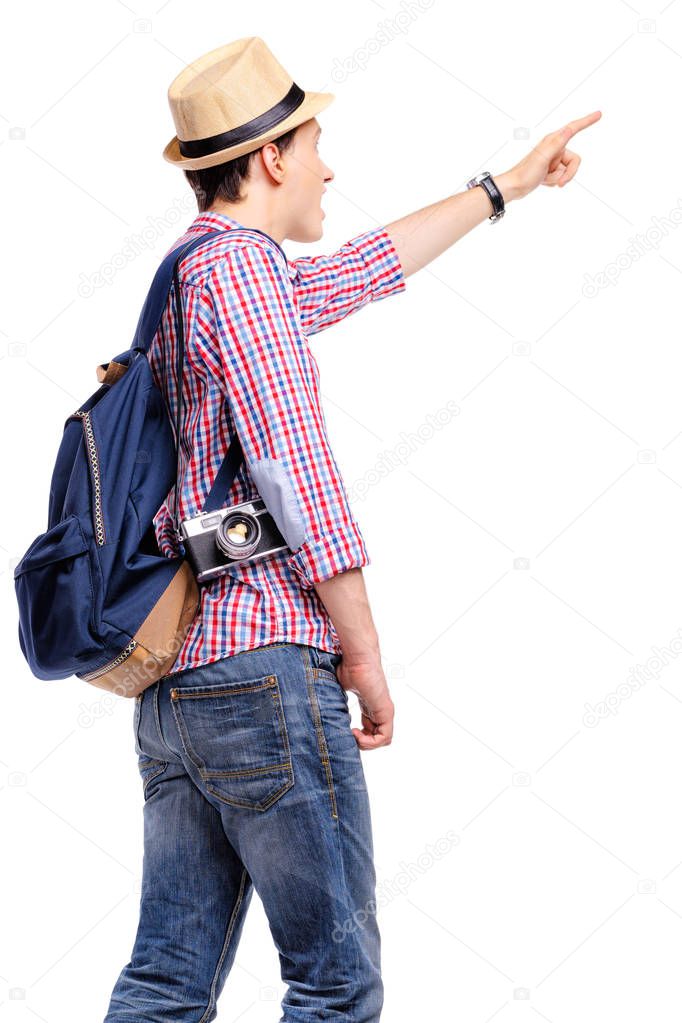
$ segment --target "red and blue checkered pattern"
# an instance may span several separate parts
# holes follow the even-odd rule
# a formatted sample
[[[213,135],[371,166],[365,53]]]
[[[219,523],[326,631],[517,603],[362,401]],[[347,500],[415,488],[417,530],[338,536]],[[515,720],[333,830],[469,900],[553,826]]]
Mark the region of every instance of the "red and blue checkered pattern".
[[[270,643],[295,642],[341,653],[338,635],[313,585],[348,569],[370,564],[362,533],[351,512],[340,472],[328,442],[319,389],[319,369],[305,337],[322,330],[369,303],[405,291],[405,280],[397,251],[383,226],[352,238],[333,254],[287,260],[275,242],[245,228],[226,214],[208,212],[199,214],[174,248],[200,233],[217,229],[222,233],[180,262],[186,344],[182,386],[184,399],[178,520],[199,514],[233,436],[239,435],[245,458],[225,504],[233,505],[259,496],[246,465],[264,459],[277,460],[291,482],[305,529],[303,545],[255,562],[231,565],[227,573],[200,587],[201,607],[170,674]],[[148,355],[153,376],[166,400],[174,426],[177,391],[173,291]],[[153,520],[161,551],[170,558],[178,555],[178,542],[173,529],[175,486]]]

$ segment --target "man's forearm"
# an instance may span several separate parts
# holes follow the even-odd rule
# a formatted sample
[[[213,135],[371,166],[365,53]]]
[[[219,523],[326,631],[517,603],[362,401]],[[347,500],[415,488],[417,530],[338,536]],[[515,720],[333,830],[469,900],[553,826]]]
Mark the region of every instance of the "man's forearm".
[[[341,643],[341,660],[336,670],[337,680],[345,691],[355,693],[360,704],[362,728],[353,728],[352,732],[361,749],[370,749],[391,743],[395,710],[382,665],[377,633],[370,610],[362,568],[349,569],[315,585],[316,591],[328,611]]]
[[[316,590],[327,610],[340,640],[343,656],[348,663],[379,659],[380,655],[378,636],[372,616],[364,579],[361,568],[352,568],[315,585]]]
[[[490,216],[492,212],[491,202],[483,187],[475,187],[452,195],[386,225],[385,228],[395,247],[403,269],[404,276],[408,277],[434,259],[471,230]],[[506,204],[516,198],[515,189],[506,173],[493,176]]]

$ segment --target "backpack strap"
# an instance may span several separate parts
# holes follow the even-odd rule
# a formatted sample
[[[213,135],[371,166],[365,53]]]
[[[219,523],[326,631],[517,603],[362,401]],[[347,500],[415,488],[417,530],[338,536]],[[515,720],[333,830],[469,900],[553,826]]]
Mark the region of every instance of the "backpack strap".
[[[172,284],[175,267],[178,261],[190,253],[205,241],[224,232],[213,230],[199,235],[184,245],[176,248],[167,254],[157,269],[139,318],[134,337],[132,348],[147,354],[161,322]]]

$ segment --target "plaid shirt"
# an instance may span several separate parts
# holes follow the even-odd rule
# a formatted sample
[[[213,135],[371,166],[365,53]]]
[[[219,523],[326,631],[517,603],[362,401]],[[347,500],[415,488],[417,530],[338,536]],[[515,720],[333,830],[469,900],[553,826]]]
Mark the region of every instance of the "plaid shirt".
[[[297,642],[341,653],[338,635],[313,585],[351,568],[371,563],[360,530],[351,512],[339,470],[328,441],[319,391],[319,371],[305,335],[319,332],[369,303],[405,290],[405,280],[397,253],[384,227],[354,237],[333,254],[288,260],[275,240],[247,230],[228,215],[209,212],[199,214],[173,248],[203,232],[218,229],[221,233],[180,262],[186,344],[183,380],[184,409],[182,425],[178,521],[199,514],[235,432],[239,437],[245,457],[224,506],[262,497],[281,529],[283,507],[294,520],[285,536],[290,548],[258,561],[231,564],[226,573],[200,586],[201,607],[169,675],[243,651],[275,642]],[[148,354],[153,376],[167,403],[174,430],[177,388],[173,290]],[[174,531],[175,485],[153,520],[161,552],[170,558],[182,553]],[[272,508],[254,481],[273,468],[281,499]]]

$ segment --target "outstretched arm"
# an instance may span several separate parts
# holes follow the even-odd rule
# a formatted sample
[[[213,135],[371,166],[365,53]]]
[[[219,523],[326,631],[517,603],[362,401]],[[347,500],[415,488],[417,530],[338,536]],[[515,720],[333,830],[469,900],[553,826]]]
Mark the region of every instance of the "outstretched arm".
[[[478,186],[447,197],[386,225],[386,229],[396,250],[406,278],[430,262],[491,215],[491,204],[486,192]],[[507,172],[492,175],[507,204],[528,194],[541,184],[562,187],[576,174],[581,158],[565,147],[573,135],[600,119],[602,112],[596,111],[586,116],[570,122],[562,128],[545,136],[524,159]]]

